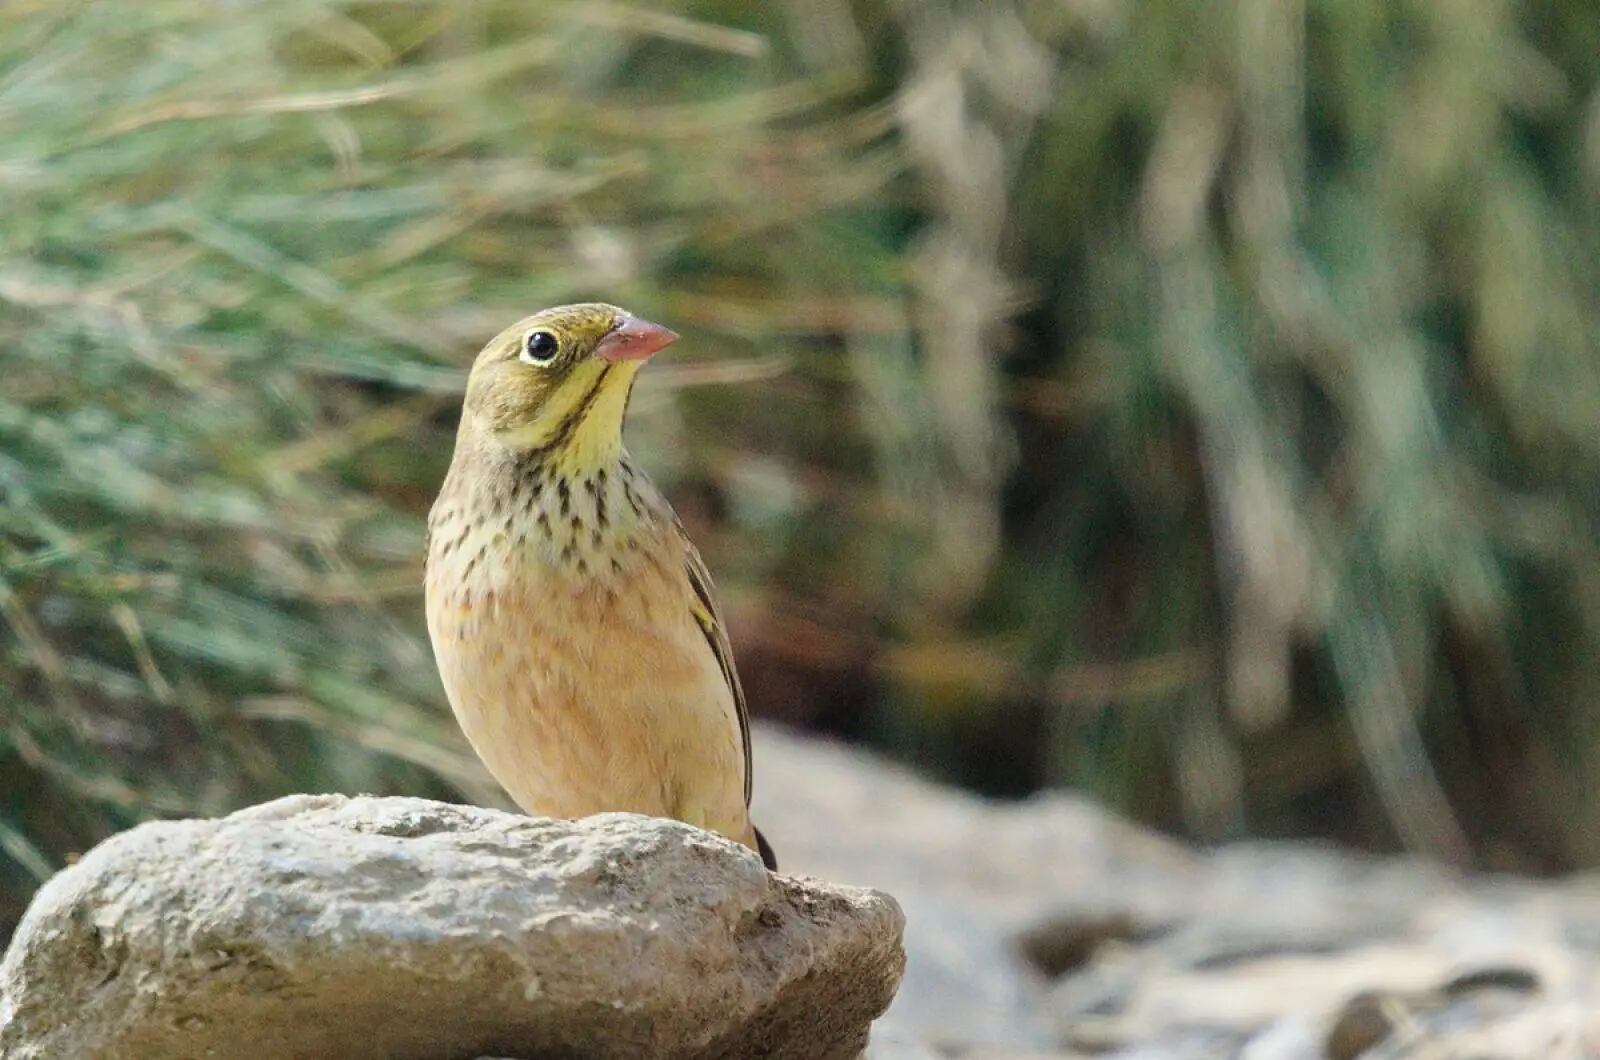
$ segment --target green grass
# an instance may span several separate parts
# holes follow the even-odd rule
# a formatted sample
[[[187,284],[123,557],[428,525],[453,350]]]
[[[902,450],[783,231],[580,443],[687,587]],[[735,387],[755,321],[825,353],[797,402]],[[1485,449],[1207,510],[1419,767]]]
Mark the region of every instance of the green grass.
[[[629,443],[669,488],[720,576],[756,710],[849,734],[994,793],[1074,784],[1150,821],[1205,837],[1306,832],[1525,869],[1600,862],[1600,190],[1600,33],[1578,0],[1530,5],[1234,0],[1197,17],[1187,4],[563,3],[278,0],[241,6],[152,3],[13,3],[0,8],[0,924],[13,919],[36,880],[104,835],[153,814],[212,813],[286,791],[340,789],[494,799],[445,711],[420,625],[421,518],[446,465],[463,364],[485,336],[537,305],[599,296],[671,323],[687,341],[641,385]]]

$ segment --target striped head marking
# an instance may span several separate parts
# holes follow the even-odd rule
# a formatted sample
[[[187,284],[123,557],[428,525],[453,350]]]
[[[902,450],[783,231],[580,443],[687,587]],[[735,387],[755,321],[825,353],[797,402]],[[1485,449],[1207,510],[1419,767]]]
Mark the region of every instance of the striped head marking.
[[[581,463],[601,463],[620,452],[622,421],[634,377],[646,359],[677,339],[676,333],[606,303],[584,303],[546,309],[521,320],[492,339],[478,355],[470,372],[464,409],[464,426],[480,436],[516,451],[542,451]]]

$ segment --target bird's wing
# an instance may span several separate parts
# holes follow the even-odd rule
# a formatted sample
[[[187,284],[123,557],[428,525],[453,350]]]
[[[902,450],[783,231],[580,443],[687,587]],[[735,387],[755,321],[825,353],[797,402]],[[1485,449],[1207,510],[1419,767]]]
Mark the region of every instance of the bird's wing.
[[[726,628],[715,600],[714,587],[708,570],[698,550],[679,530],[685,545],[686,571],[695,598],[693,613],[721,670],[734,702],[742,741],[745,803],[750,804],[753,789],[750,727],[746,700],[737,672]]]

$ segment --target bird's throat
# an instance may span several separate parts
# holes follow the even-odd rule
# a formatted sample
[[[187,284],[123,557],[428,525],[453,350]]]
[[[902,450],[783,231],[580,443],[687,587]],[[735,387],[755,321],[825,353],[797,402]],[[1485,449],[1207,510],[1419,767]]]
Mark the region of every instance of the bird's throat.
[[[638,366],[630,364],[610,364],[596,360],[571,376],[526,422],[489,428],[487,432],[492,443],[554,466],[573,477],[616,464],[622,457],[622,427]]]

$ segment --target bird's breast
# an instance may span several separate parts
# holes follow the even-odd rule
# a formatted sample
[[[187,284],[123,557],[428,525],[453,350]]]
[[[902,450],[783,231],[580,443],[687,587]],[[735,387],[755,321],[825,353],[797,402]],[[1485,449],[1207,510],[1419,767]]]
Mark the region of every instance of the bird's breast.
[[[526,666],[524,673],[536,679],[541,672],[583,669],[598,679],[630,652],[653,655],[684,647],[680,642],[693,631],[682,543],[673,531],[669,510],[663,517],[648,486],[628,474],[603,472],[576,478],[531,475],[525,483],[489,483],[466,489],[454,503],[442,496],[431,528],[426,587],[429,627],[442,661],[460,671],[457,678],[478,683],[500,678],[503,665]]]
[[[721,816],[742,815],[742,747],[731,693],[696,621],[684,544],[644,482],[615,472],[573,480],[557,479],[441,497],[431,528],[427,580],[428,623],[445,689],[464,732],[501,784],[528,811],[573,817],[612,808],[679,817],[690,772],[697,784],[716,777]]]

